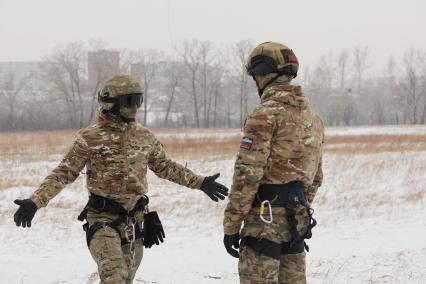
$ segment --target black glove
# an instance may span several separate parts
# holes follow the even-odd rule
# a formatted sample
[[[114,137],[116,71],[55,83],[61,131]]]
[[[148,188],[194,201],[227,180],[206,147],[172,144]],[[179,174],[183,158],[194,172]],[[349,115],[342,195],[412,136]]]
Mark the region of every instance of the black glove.
[[[205,177],[200,188],[203,192],[207,194],[212,200],[217,202],[219,199],[223,200],[226,198],[224,197],[228,195],[228,188],[221,184],[214,181],[220,176],[220,173],[217,173],[216,175],[210,176]]]
[[[143,244],[145,248],[150,248],[155,244],[159,246],[160,242],[164,242],[165,235],[161,222],[157,213],[157,212],[153,211],[148,213],[144,215],[144,235]]]
[[[224,234],[224,245],[228,253],[232,256],[236,258],[239,258],[239,242],[240,238],[239,233],[235,233],[237,234],[229,235]]]
[[[14,203],[20,206],[16,213],[14,215],[14,221],[18,227],[22,225],[22,227],[31,227],[31,222],[38,208],[37,207],[35,203],[30,199],[25,199],[21,200],[17,198],[14,202]]]

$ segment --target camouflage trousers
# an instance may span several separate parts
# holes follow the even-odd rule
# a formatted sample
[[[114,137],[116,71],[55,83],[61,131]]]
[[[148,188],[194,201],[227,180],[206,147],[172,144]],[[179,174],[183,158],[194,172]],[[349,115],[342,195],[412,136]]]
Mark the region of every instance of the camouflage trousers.
[[[260,254],[249,247],[245,246],[240,249],[239,269],[240,283],[245,284],[306,284],[305,254],[304,252],[296,254],[282,254],[279,260]]]
[[[98,273],[101,280],[101,284],[132,284],[136,272],[142,260],[143,254],[143,246],[142,239],[137,239],[135,242],[134,253],[134,263],[133,268],[131,264],[132,256],[130,244],[121,245],[121,238],[119,233],[113,228],[107,226],[96,231],[91,240],[89,250],[98,267]],[[96,213],[89,211],[87,220],[91,226],[96,222],[104,222],[109,223],[117,219],[118,216],[107,213]],[[142,222],[143,218],[143,213],[139,211],[136,215],[137,222]],[[118,227],[123,236],[124,235],[123,230],[124,225]]]
[[[121,245],[121,239],[117,231],[109,227],[103,227],[94,234],[90,244],[90,251],[93,258],[97,264],[99,276],[101,280],[101,284],[132,284],[136,271],[141,262],[143,254],[143,247],[141,239],[136,240],[135,247],[134,266],[131,268],[131,257],[130,244]]]

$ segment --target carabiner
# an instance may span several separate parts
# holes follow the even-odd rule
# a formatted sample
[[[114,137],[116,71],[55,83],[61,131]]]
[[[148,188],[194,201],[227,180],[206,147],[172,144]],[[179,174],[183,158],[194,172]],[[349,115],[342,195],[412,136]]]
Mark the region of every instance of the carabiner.
[[[271,203],[269,200],[265,200],[261,202],[259,212],[259,216],[261,220],[265,223],[269,224],[273,222],[272,208]],[[263,216],[265,209],[265,205],[269,206],[268,207],[269,215],[269,220],[265,219]]]

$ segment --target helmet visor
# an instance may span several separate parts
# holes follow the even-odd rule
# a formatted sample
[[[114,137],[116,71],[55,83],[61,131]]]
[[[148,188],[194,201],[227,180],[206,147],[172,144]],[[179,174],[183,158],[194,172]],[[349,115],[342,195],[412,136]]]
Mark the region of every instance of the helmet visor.
[[[139,108],[142,104],[143,100],[143,95],[140,93],[137,93],[133,94],[128,94],[110,98],[110,97],[101,96],[97,97],[99,102],[108,103],[112,103],[117,104],[120,106],[132,108],[135,107]]]
[[[123,95],[116,98],[116,103],[120,106],[132,108],[135,107],[139,108],[142,104],[143,100],[143,98],[142,94],[126,94],[128,95]]]

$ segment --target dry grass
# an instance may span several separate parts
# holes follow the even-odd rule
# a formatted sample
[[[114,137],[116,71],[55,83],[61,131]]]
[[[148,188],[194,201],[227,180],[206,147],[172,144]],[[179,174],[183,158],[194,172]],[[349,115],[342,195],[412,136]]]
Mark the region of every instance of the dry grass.
[[[358,135],[336,136],[330,136],[326,137],[326,144],[331,144],[352,143],[381,143],[385,142],[398,143],[426,143],[426,134],[424,135]]]
[[[161,142],[172,156],[178,157],[182,156],[189,157],[197,157],[214,156],[225,157],[236,154],[240,143],[242,134],[236,129],[154,129],[153,132],[160,137]],[[191,134],[199,134],[201,137],[191,137]],[[219,133],[223,134],[215,137],[214,133]],[[178,136],[182,133],[186,137]],[[208,137],[202,137],[203,134],[208,135]],[[180,134],[174,137],[173,134]]]
[[[370,153],[389,152],[418,151],[426,151],[426,135],[414,135],[409,134],[405,135],[358,135],[336,136],[330,136],[326,137],[326,146],[325,148],[326,152],[336,154],[355,154],[359,153],[366,154]]]
[[[63,154],[73,139],[75,131],[71,130],[64,131],[48,131],[1,133],[0,136],[0,161],[5,160],[35,161],[42,160],[48,160],[50,155],[59,154]]]
[[[72,141],[76,131],[72,130],[64,131],[19,132],[13,133],[0,133],[0,161],[12,160],[29,161],[48,160],[50,155],[61,155],[65,153]],[[203,157],[207,155],[212,156],[225,156],[236,153],[241,138],[239,134],[234,131],[229,131],[229,135],[225,135],[225,138],[209,135],[210,137],[195,136],[183,137],[179,135],[175,136],[172,134],[215,133],[216,129],[162,129],[153,131],[159,135],[161,141],[169,153],[173,156]]]
[[[408,203],[415,203],[421,201],[422,201],[426,194],[425,193],[424,189],[420,189],[416,191],[415,191],[403,196],[403,199]]]
[[[226,157],[230,157],[234,156],[240,143],[241,135],[238,130],[234,129],[230,130],[204,129],[154,129],[167,150],[173,157],[203,157],[207,156]],[[0,161],[14,161],[18,160],[22,162],[28,161],[47,160],[53,155],[61,155],[65,153],[71,142],[76,131],[74,130],[60,131],[23,132],[11,133],[0,133]],[[354,135],[340,136],[326,136],[325,152],[335,154],[346,154],[411,151],[426,151],[426,135]],[[219,131],[222,135],[214,136],[214,133]],[[203,134],[208,135],[203,138]]]

